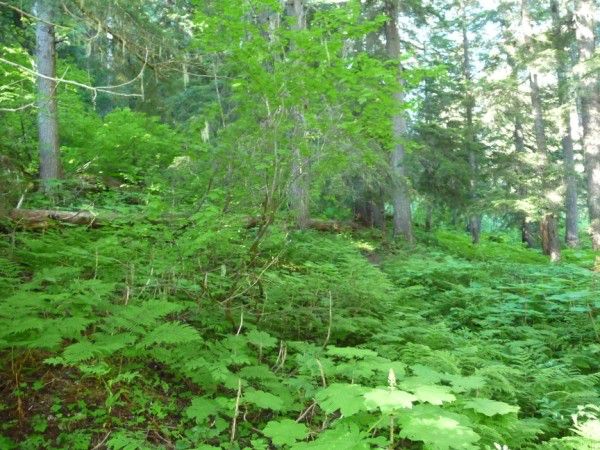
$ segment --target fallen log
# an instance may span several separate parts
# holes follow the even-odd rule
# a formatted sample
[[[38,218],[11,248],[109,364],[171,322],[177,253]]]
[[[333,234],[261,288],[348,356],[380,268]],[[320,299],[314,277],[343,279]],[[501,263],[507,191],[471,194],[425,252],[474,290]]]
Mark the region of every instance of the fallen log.
[[[107,220],[106,216],[101,219],[95,214],[88,211],[74,211],[46,210],[38,209],[34,210],[28,209],[13,209],[9,214],[9,218],[19,227],[27,229],[44,229],[48,228],[55,222],[67,223],[75,225],[81,225],[96,228],[102,226]]]
[[[306,227],[317,231],[328,232],[339,232],[356,230],[365,227],[355,222],[341,222],[332,220],[310,219]],[[262,222],[261,217],[248,217],[246,220],[245,227],[249,229],[258,227]]]
[[[98,228],[116,221],[119,216],[112,214],[104,214],[100,215],[87,211],[69,211],[37,209],[26,209],[16,208],[11,211],[8,217],[19,228],[31,230],[41,230],[49,228],[57,223],[62,223],[85,226],[92,228]],[[333,220],[327,220],[311,219],[308,224],[308,228],[324,232],[340,232],[356,230],[362,226],[355,222],[341,222]],[[261,219],[257,217],[248,217],[244,226],[248,229],[255,228],[261,224]],[[155,224],[157,221],[148,220]]]

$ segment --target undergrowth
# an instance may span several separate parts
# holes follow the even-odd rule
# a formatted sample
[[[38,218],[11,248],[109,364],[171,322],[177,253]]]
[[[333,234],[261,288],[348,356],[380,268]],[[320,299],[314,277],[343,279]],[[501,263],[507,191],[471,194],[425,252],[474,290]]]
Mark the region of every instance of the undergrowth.
[[[380,249],[372,236],[292,231],[279,224],[272,226],[264,239],[257,240],[257,230],[245,228],[243,217],[224,214],[208,205],[195,216],[166,223],[147,221],[125,222],[98,229],[65,226],[40,233],[12,231],[0,241],[0,448],[137,449],[281,448],[310,449],[404,448],[411,449],[599,449],[600,364],[598,278],[590,269],[594,259],[584,251],[567,253],[564,264],[550,265],[543,256],[512,243],[486,241],[474,248],[462,234],[440,231],[425,245]]]

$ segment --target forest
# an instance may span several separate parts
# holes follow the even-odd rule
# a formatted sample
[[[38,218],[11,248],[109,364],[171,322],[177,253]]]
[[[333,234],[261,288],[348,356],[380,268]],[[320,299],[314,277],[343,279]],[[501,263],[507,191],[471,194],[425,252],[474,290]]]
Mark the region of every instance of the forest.
[[[0,449],[208,450],[215,449],[600,450],[600,49],[600,0],[0,0]]]

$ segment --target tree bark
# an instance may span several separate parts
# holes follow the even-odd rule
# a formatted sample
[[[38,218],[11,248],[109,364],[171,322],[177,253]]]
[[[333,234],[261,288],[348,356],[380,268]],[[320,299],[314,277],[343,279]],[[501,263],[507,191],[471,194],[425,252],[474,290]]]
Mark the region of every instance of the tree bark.
[[[475,136],[474,132],[473,117],[474,99],[471,91],[472,87],[472,79],[470,59],[470,45],[468,36],[466,4],[464,0],[460,2],[461,14],[462,41],[463,59],[463,77],[466,89],[465,100],[465,118],[464,143],[471,173],[470,176],[470,187],[471,209],[475,209],[475,203],[477,196],[477,180],[479,177],[479,167],[477,159],[477,155],[474,146],[474,140]],[[469,218],[468,226],[473,244],[478,244],[480,240],[481,226],[481,215],[471,211]]]
[[[548,154],[545,127],[537,72],[531,63],[527,63],[527,69],[529,76],[531,106],[534,119],[534,132],[537,152],[547,158]],[[560,260],[560,245],[557,233],[556,219],[554,215],[548,207],[544,207],[540,227],[542,242],[542,247],[546,255],[549,255],[552,262]],[[530,60],[533,54],[532,43],[532,32],[529,14],[529,0],[522,0],[521,5],[521,27],[523,31],[524,39],[523,44],[528,57]],[[543,183],[544,191],[547,183]]]
[[[551,262],[555,262],[559,261],[561,256],[560,251],[560,245],[558,237],[557,225],[555,216],[551,213],[549,213],[544,215],[540,223],[540,233],[542,237],[542,243],[543,253],[550,257]]]
[[[39,18],[36,27],[36,57],[37,71],[43,76],[38,76],[37,85],[38,129],[40,164],[40,179],[42,192],[49,193],[54,182],[62,177],[62,168],[60,159],[59,136],[59,130],[56,93],[56,58],[54,25],[50,25],[54,18],[55,0],[37,0],[35,4],[35,13]]]
[[[304,118],[299,106],[292,111],[295,122],[295,131],[292,137],[291,181],[290,188],[290,198],[291,208],[294,214],[296,223],[300,229],[304,229],[309,226],[310,218],[310,183],[308,166],[308,162],[306,158],[302,156],[301,149],[298,143],[304,128]],[[286,11],[288,16],[294,18],[292,28],[297,31],[305,29],[306,25],[305,9],[304,0],[288,0],[286,4]]]
[[[600,250],[600,101],[598,85],[598,80],[596,76],[586,73],[579,79],[579,96],[581,104],[582,120],[584,132],[583,137],[584,162],[587,181],[588,201],[588,210],[590,222],[590,232],[594,250]],[[593,0],[579,0],[576,5],[575,18],[575,28],[579,54],[579,63],[584,64],[593,57],[595,49],[594,35],[595,25],[594,15],[596,10]]]
[[[568,94],[569,88],[567,74],[568,70],[564,45],[559,5],[558,0],[551,0],[554,45],[556,52],[556,72],[558,83],[558,98],[561,109],[562,132],[561,145],[563,153],[565,191],[565,211],[566,215],[565,228],[565,242],[570,247],[575,247],[579,245],[578,230],[577,181],[575,169],[573,141],[573,131],[571,125],[571,113],[573,106]]]
[[[100,219],[94,214],[87,211],[77,211],[73,212],[69,211],[48,210],[15,209],[10,212],[9,217],[18,227],[31,230],[38,229],[46,229],[50,227],[53,222],[58,222],[67,223],[75,225],[82,225],[95,228],[103,225],[116,217],[110,216],[104,216]]]
[[[392,132],[395,142],[390,159],[392,182],[392,202],[394,209],[393,223],[394,227],[394,236],[401,236],[411,244],[414,240],[412,225],[411,201],[405,166],[405,149],[402,140],[406,137],[407,123],[404,114],[399,112],[392,117]],[[388,17],[385,28],[387,55],[392,59],[398,59],[400,55],[400,39],[397,22],[399,13],[398,6],[398,0],[386,0],[385,6]],[[399,64],[398,71],[398,84],[399,90],[393,95],[398,107],[403,105],[405,101],[404,94],[402,90],[402,69]]]

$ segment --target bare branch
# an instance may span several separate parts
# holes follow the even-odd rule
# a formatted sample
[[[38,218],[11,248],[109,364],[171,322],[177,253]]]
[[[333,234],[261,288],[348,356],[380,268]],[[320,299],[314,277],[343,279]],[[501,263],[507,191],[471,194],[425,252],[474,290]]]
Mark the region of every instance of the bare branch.
[[[14,108],[0,108],[0,112],[16,112],[24,110],[29,108],[35,106],[35,103],[33,102]]]
[[[11,5],[2,1],[0,1],[0,6],[3,6],[13,10],[24,16],[34,19],[34,20],[42,22],[52,26],[57,27],[68,29],[72,29],[69,27],[51,22],[47,21],[27,12],[13,5]]]
[[[58,83],[63,83],[73,85],[93,92],[95,97],[98,92],[106,93],[110,95],[125,97],[138,97],[143,98],[143,94],[133,93],[124,93],[116,92],[113,90],[133,83],[137,80],[141,80],[146,66],[148,52],[147,51],[143,66],[137,76],[126,82],[117,85],[109,86],[93,86],[82,83],[76,81],[63,78],[56,78],[47,76],[27,67],[9,60],[0,57],[0,62],[18,69],[28,74],[38,77],[54,81]]]

